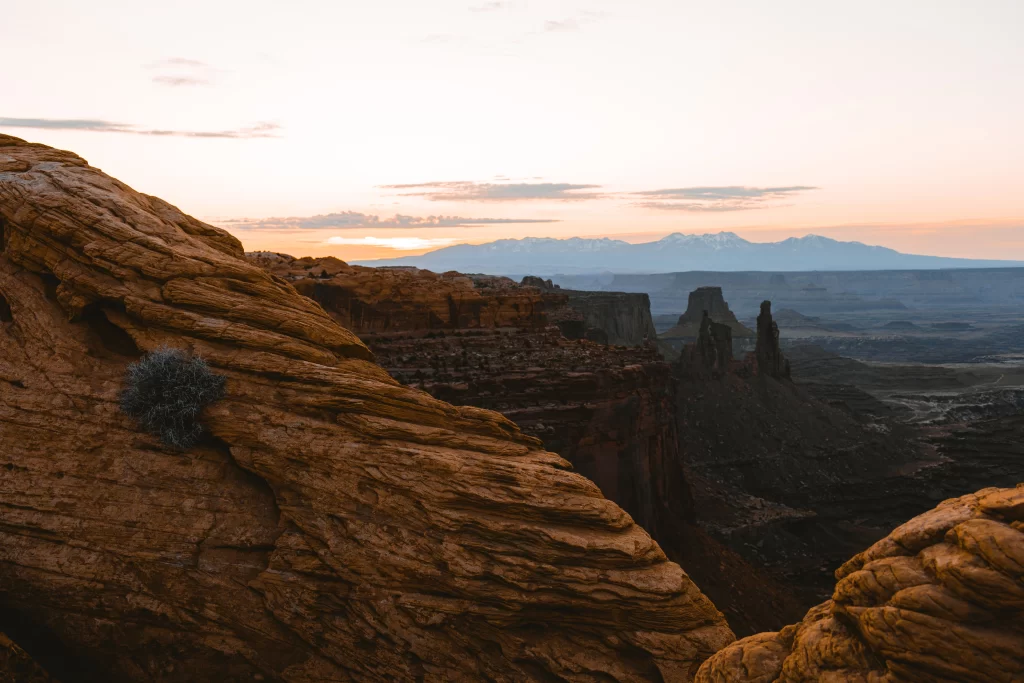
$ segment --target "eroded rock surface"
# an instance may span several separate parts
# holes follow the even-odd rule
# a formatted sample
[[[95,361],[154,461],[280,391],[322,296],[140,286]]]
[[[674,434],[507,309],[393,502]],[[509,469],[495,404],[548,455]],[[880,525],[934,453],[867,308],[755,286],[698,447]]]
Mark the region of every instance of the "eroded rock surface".
[[[810,610],[802,622],[776,633],[763,633],[736,642],[706,662],[697,676],[698,683],[831,681],[840,682],[1020,682],[1024,662],[1024,484],[1012,489],[988,489],[947,501],[903,525],[836,571],[838,582],[831,600]]]
[[[0,135],[0,294],[4,302],[0,343],[0,602],[44,627],[91,667],[94,680],[126,681],[527,680],[688,680],[701,661],[733,639],[720,613],[641,528],[593,484],[498,413],[446,403],[389,378],[363,343],[287,282],[246,261],[239,241],[103,174],[72,154]],[[118,412],[117,399],[126,365],[142,353],[166,344],[198,354],[227,379],[225,399],[206,410],[207,440],[187,453],[170,450]]]

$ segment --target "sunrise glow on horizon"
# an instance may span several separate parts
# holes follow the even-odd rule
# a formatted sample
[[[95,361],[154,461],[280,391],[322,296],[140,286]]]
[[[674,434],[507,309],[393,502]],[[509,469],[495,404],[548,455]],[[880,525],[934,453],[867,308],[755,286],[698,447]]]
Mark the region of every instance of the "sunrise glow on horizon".
[[[445,246],[524,237],[608,237],[647,242],[671,233],[733,232],[758,243],[813,233],[921,254],[1024,260],[1024,57],[1019,38],[1024,2],[736,2],[471,0],[434,2],[186,2],[167,4],[43,0],[6,7],[0,37],[9,53],[33,56],[0,73],[0,132],[71,151],[132,186],[237,235],[247,248],[355,260],[411,255]]]

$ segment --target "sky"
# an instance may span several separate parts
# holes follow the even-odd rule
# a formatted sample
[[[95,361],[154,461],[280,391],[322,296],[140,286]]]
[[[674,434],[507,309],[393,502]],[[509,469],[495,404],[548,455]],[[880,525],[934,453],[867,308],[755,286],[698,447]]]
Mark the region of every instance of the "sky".
[[[1024,259],[1024,7],[1020,0],[748,1],[630,0],[374,0],[139,3],[135,0],[36,0],[4,6],[0,42],[17,67],[0,70],[0,132],[74,151],[139,191],[159,196],[200,219],[227,228],[249,248],[353,260],[408,255],[451,244],[530,236],[611,236],[637,242],[670,234],[731,231],[756,242],[814,233],[917,253],[978,258]]]

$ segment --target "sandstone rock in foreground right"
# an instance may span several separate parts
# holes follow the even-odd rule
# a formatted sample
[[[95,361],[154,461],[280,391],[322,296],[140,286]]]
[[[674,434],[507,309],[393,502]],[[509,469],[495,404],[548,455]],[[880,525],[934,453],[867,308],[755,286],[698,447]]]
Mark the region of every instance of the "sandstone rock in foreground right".
[[[835,572],[838,580],[832,599],[810,610],[801,622],[776,633],[762,633],[736,642],[709,659],[698,672],[697,683],[755,682],[760,683],[817,681],[878,683],[913,682],[1007,682],[1024,680],[1024,483],[1012,489],[991,488],[941,503],[938,507],[909,521]]]

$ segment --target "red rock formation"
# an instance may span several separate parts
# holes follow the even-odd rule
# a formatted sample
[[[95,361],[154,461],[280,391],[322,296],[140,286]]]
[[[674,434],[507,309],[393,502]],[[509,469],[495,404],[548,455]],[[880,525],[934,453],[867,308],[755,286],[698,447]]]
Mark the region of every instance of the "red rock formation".
[[[285,281],[245,261],[237,240],[105,175],[74,155],[0,135],[0,295],[6,303],[0,329],[0,501],[0,605],[46,628],[101,681],[275,680],[279,681],[370,680],[688,680],[699,663],[733,637],[715,607],[632,519],[564,461],[496,412],[452,405],[397,383],[372,361],[368,347]],[[117,410],[126,365],[141,353],[166,344],[199,354],[227,380],[225,398],[206,410],[207,441],[186,453],[170,450]]]
[[[705,310],[696,340],[693,344],[684,345],[677,363],[679,372],[684,375],[693,377],[720,376],[735,369],[733,363],[732,328],[727,325],[713,321]]]
[[[838,582],[831,600],[810,610],[802,622],[776,633],[763,633],[736,642],[704,663],[697,677],[698,683],[821,681],[852,682],[1020,682],[1024,664],[1024,487],[1024,483],[1013,489],[986,489],[946,502],[908,522],[836,571]]]
[[[289,281],[301,293],[317,301],[340,323],[359,334],[393,332],[426,329],[457,329],[503,327],[541,327],[548,325],[545,311],[565,304],[567,297],[555,292],[545,292],[535,287],[524,287],[507,278],[463,275],[454,271],[440,275],[416,268],[374,268],[349,265],[335,258],[296,258],[270,252],[249,253],[250,261]]]

